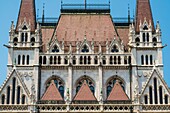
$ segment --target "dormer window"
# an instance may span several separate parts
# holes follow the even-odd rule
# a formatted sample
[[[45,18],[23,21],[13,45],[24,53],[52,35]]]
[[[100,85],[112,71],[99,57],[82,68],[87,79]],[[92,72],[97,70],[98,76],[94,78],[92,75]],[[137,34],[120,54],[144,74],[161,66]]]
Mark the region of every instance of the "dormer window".
[[[117,46],[115,45],[114,45],[111,50],[111,52],[116,53],[114,52],[119,52],[119,50]]]
[[[82,52],[85,53],[89,52],[89,49],[87,45],[84,45],[82,49]]]
[[[58,53],[59,51],[59,50],[58,46],[55,45],[52,50],[53,53]]]

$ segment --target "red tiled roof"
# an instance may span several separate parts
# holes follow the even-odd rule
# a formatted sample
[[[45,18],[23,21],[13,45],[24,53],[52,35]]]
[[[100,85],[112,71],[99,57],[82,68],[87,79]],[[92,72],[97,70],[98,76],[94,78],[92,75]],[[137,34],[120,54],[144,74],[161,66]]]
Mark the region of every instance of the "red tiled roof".
[[[41,30],[42,36],[43,48],[43,52],[46,52],[47,51],[47,47],[46,47],[50,40],[52,36],[54,31],[54,27],[42,27]]]
[[[108,101],[112,101],[125,100],[129,100],[128,96],[126,94],[122,88],[118,81],[117,81],[112,89],[112,92],[111,90],[110,94],[107,99]]]
[[[136,14],[137,12],[136,17],[136,32],[139,32],[139,28],[140,22],[141,20],[142,24],[143,24],[145,17],[149,25],[150,20],[151,21],[153,32],[155,29],[154,28],[154,24],[152,14],[150,3],[150,0],[137,0],[137,9]]]
[[[31,32],[34,32],[35,31],[36,21],[35,6],[35,0],[21,0],[20,11],[19,12],[18,19],[17,23],[16,30],[17,31],[20,29],[18,28],[20,24],[20,22],[23,23],[24,19],[25,18],[28,24],[30,21],[31,27]]]
[[[118,33],[118,34],[120,37],[120,38],[123,42],[125,46],[127,46],[129,42],[129,27],[128,26],[126,27],[116,27],[116,29]]]
[[[57,25],[56,32],[55,30],[58,40],[61,41],[64,39],[66,41],[77,41],[77,38],[79,41],[83,41],[86,34],[86,37],[88,41],[92,41],[93,38],[95,42],[96,41],[106,41],[107,39],[112,40],[113,40],[114,37],[117,37],[117,34],[113,23],[112,20],[111,16],[108,14],[61,14],[59,21]]]
[[[53,80],[52,82],[46,91],[41,99],[42,100],[52,100],[59,101],[63,101],[63,99],[60,94]]]
[[[80,100],[85,101],[96,101],[96,99],[89,87],[86,81],[87,80],[85,80],[80,89],[76,95],[74,99],[76,101],[82,101]]]

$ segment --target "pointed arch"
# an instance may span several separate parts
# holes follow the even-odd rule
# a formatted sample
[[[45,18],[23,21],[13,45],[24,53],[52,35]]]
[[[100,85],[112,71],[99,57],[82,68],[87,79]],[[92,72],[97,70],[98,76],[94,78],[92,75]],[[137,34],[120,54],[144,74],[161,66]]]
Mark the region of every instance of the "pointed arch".
[[[59,47],[57,45],[53,45],[55,46],[53,47],[51,52],[56,53],[60,52],[59,51]]]
[[[117,45],[113,45],[111,51],[112,53],[116,53],[119,52],[119,49]]]

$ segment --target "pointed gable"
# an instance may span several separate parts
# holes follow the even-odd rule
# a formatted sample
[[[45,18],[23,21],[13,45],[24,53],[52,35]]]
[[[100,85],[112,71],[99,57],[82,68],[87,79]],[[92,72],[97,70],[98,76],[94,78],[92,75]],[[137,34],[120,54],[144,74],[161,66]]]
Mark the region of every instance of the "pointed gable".
[[[34,32],[35,31],[36,21],[35,6],[35,0],[21,0],[20,11],[19,12],[17,24],[16,29],[17,32],[19,29],[19,25],[23,23],[24,21],[25,19],[28,24],[30,23],[31,27],[30,25],[31,29],[31,32]]]
[[[59,101],[63,101],[63,99],[55,84],[53,80],[52,83],[50,85],[47,89],[45,93],[41,99],[42,100],[50,100]]]
[[[145,17],[148,24],[151,22],[153,33],[155,31],[154,28],[154,24],[152,14],[150,3],[150,0],[137,0],[136,15],[136,32],[139,33],[140,27],[139,29],[140,21],[143,25],[145,19]]]
[[[80,100],[87,101],[96,101],[96,99],[89,87],[86,81],[87,80],[85,80],[77,94],[74,99],[74,101],[82,101]]]
[[[114,101],[125,100],[129,100],[128,96],[126,94],[122,88],[118,81],[117,81],[112,89],[112,92],[111,90],[110,94],[107,99],[109,101]]]

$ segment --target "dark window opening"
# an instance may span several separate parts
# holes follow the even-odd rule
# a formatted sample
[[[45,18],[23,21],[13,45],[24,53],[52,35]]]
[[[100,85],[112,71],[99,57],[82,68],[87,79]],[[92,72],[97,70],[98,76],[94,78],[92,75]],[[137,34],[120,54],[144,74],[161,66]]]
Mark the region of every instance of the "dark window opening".
[[[150,104],[153,104],[153,98],[152,87],[149,87],[149,92]]]
[[[142,54],[141,59],[141,64],[144,65],[144,56]]]
[[[42,64],[42,56],[40,56],[39,59],[39,64]]]
[[[147,104],[148,104],[148,96],[146,94],[144,97],[144,103]]]
[[[7,89],[7,104],[10,104],[10,86],[8,86]]]
[[[44,56],[43,59],[43,64],[46,64],[46,56]]]
[[[107,97],[108,97],[112,89],[112,87],[111,86],[107,86]]]
[[[68,59],[69,58],[65,57],[64,62],[64,64],[68,64]]]
[[[13,40],[14,46],[16,46],[18,42],[18,38],[16,36]]]
[[[160,102],[160,104],[163,104],[163,90],[161,85],[159,88],[159,94],[160,98],[159,96]]]
[[[155,104],[158,104],[158,100],[157,87],[157,80],[158,79],[154,78],[154,92],[155,100]]]
[[[88,64],[91,64],[91,59],[89,55],[88,58]]]
[[[110,56],[110,64],[113,64],[113,58],[114,57]]]
[[[16,78],[13,78],[12,89],[12,104],[15,104],[15,92],[16,82]]]
[[[92,86],[90,86],[90,89],[94,95],[94,87]]]
[[[89,51],[89,49],[87,45],[84,45],[82,51],[84,53],[90,52]]]
[[[5,95],[2,95],[1,100],[1,104],[5,104]]]
[[[24,42],[24,33],[22,33],[21,36],[21,42]]]
[[[168,104],[168,99],[169,99],[168,95],[165,95],[165,104]]]
[[[27,28],[25,24],[22,29],[23,30],[27,30]]]
[[[145,42],[145,33],[143,33],[143,42]]]
[[[31,45],[34,46],[35,44],[35,38],[33,36],[31,39]]]
[[[53,64],[53,58],[54,57],[50,56],[50,64]]]
[[[27,65],[29,65],[29,55],[27,55]]]
[[[150,65],[153,65],[153,57],[154,56],[150,55]]]
[[[28,38],[28,33],[25,33],[25,42],[27,42]]]
[[[53,53],[58,53],[59,52],[59,48],[55,45],[52,50]]]
[[[148,65],[148,55],[146,55],[146,65]]]
[[[115,44],[112,48],[111,52],[115,53],[113,52],[119,52],[119,50],[117,46]]]
[[[118,56],[118,64],[121,64],[121,58],[122,57]]]
[[[149,33],[147,33],[147,42],[149,42]]]
[[[139,46],[140,40],[137,36],[137,38],[135,40],[137,46]]]
[[[95,64],[98,64],[98,59],[96,55],[94,59]]]
[[[25,65],[25,55],[23,55],[22,58],[22,65]]]
[[[157,38],[155,36],[153,39],[153,45],[156,46],[157,44]]]
[[[24,94],[22,97],[22,104],[26,104],[25,103],[26,98]]]
[[[87,59],[85,55],[84,58],[84,64],[87,64]]]
[[[127,63],[131,64],[131,56],[130,55],[128,60],[129,62]]]
[[[144,30],[148,30],[148,28],[146,24],[143,29]]]
[[[54,64],[57,64],[57,59],[55,55],[54,58]]]
[[[127,64],[127,56],[125,56],[124,59],[124,64]]]
[[[62,57],[58,56],[58,64],[61,64],[61,58]]]
[[[84,57],[80,56],[80,64],[83,64],[83,58]]]
[[[64,88],[65,87],[61,86],[59,87],[59,91],[62,97],[64,98]]]
[[[17,88],[17,104],[20,104],[20,99],[21,87],[19,85]]]
[[[76,57],[74,55],[73,60],[73,65],[77,64],[76,63]]]
[[[21,57],[22,56],[18,55],[18,65],[22,64],[21,63]]]
[[[106,57],[104,56],[102,61],[105,66],[106,63]]]
[[[117,59],[115,55],[114,58],[114,64],[117,64]]]

